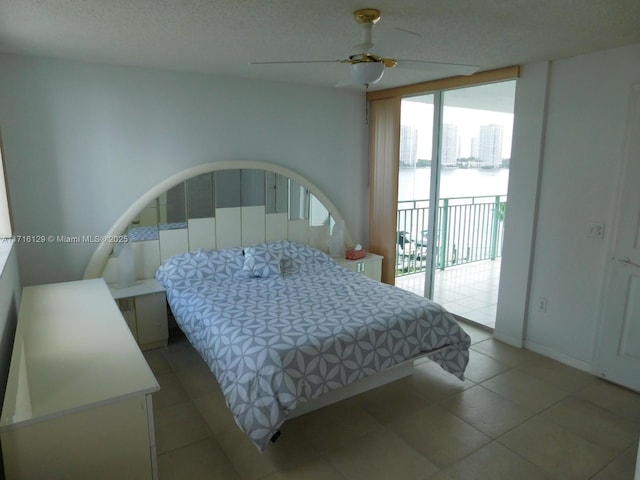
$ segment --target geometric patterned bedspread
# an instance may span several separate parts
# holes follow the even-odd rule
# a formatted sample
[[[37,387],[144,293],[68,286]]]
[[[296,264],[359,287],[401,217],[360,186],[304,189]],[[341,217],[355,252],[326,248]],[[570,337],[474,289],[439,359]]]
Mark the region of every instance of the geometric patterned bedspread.
[[[281,274],[262,278],[250,278],[243,269],[244,257],[242,249],[200,250],[172,257],[160,267],[155,278],[166,288],[170,306],[181,329],[209,366],[219,383],[237,424],[261,451],[298,403],[317,398],[323,394],[430,351],[439,350],[429,356],[445,370],[462,379],[468,360],[469,337],[452,316],[436,303],[400,289],[380,283],[341,267],[322,251],[294,242],[275,242],[282,253]]]

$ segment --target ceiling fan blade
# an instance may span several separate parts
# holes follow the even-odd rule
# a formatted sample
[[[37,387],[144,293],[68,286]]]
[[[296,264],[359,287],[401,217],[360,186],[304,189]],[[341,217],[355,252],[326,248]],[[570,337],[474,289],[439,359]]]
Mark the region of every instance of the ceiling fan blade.
[[[419,38],[423,37],[422,36],[420,33],[410,30],[399,27],[393,27],[393,30],[401,33],[406,34]]]
[[[477,72],[481,67],[477,65],[456,64],[450,63],[436,62],[402,59],[397,59],[397,68],[404,68],[431,71],[441,73],[448,73],[454,75],[470,75]]]
[[[319,63],[353,63],[348,60],[297,60],[295,61],[269,61],[253,62],[249,62],[249,64],[254,65],[259,65],[292,64],[296,64]]]
[[[384,63],[386,69],[387,68],[392,68],[397,66],[398,65],[398,61],[394,59],[388,58],[380,58],[380,61]]]

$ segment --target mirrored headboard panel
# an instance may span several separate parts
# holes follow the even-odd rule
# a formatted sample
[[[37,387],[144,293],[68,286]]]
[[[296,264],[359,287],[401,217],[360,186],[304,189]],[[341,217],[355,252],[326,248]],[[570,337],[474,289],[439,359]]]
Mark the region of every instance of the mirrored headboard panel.
[[[135,279],[153,278],[159,265],[173,255],[201,248],[216,249],[238,246],[247,246],[262,242],[287,239],[309,244],[324,251],[328,251],[328,240],[335,224],[344,220],[329,199],[312,184],[298,174],[282,167],[268,163],[235,161],[202,165],[179,173],[150,190],[131,206],[106,234],[105,239],[126,235],[131,243]],[[122,245],[103,243],[98,246],[85,272],[84,278],[104,277],[108,283],[116,282],[117,276],[116,255]],[[348,246],[352,245],[348,231],[345,227],[345,241]]]

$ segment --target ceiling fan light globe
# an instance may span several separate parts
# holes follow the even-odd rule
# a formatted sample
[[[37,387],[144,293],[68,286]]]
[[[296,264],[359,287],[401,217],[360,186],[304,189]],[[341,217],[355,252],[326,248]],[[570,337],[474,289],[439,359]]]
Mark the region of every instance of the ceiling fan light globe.
[[[366,85],[374,84],[382,78],[384,71],[384,63],[380,62],[360,62],[352,65],[351,76],[353,81],[359,84]]]

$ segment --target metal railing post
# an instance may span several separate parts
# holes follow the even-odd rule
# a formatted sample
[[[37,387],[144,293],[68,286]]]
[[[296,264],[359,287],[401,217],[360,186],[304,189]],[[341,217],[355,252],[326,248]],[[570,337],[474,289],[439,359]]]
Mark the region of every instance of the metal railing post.
[[[440,245],[440,270],[444,270],[446,266],[447,250],[447,242],[448,220],[448,211],[449,199],[443,199],[442,216],[442,229],[440,233],[441,244]]]
[[[500,218],[500,197],[498,194],[495,198],[493,219],[490,248],[490,259],[495,261],[496,257],[497,249],[498,231]]]

